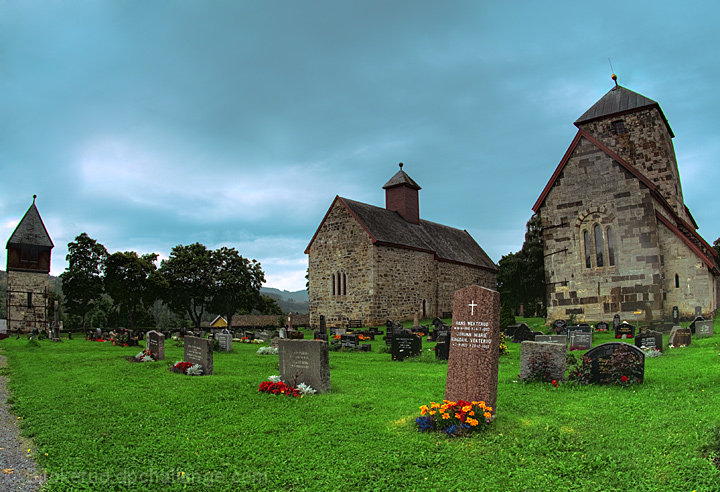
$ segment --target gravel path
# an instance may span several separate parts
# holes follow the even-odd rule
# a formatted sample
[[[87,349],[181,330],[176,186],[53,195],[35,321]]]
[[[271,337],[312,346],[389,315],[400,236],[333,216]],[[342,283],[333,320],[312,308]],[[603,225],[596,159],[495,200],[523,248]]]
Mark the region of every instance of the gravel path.
[[[31,442],[19,436],[18,418],[10,413],[7,402],[6,377],[0,375],[0,490],[4,492],[22,492],[38,490],[45,482],[43,475],[38,473],[31,453],[26,452],[30,449],[35,450]],[[6,358],[0,354],[0,369],[7,366]]]

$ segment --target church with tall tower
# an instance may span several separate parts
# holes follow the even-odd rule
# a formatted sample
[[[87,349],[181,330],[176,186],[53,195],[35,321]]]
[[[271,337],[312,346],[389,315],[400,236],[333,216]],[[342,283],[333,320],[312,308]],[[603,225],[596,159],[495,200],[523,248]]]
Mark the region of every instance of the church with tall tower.
[[[628,320],[640,319],[651,321],[669,320],[676,306],[681,318],[690,319],[697,314],[712,316],[718,306],[718,279],[720,275],[717,252],[697,233],[698,226],[684,202],[673,142],[674,134],[665,115],[657,102],[619,85],[614,74],[615,86],[575,121],[577,133],[533,207],[542,222],[547,298],[548,320],[565,319],[574,314],[579,321],[610,321],[616,313]]]
[[[33,202],[23,217],[7,242],[7,310],[8,314],[7,325],[8,332],[29,332],[36,328],[43,330],[48,326],[48,303],[51,251],[54,246],[35,204],[36,196],[33,196]]]

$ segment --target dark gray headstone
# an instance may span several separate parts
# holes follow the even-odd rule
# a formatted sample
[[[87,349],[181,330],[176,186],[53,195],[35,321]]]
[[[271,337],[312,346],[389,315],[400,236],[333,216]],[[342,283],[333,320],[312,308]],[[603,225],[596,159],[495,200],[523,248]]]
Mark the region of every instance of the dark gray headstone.
[[[655,348],[662,351],[662,333],[650,330],[649,330],[637,335],[635,338],[635,346],[638,347]]]
[[[517,325],[512,325],[507,328],[514,327],[512,342],[518,343],[529,340],[533,340],[535,336],[526,323],[521,323]]]
[[[155,360],[164,360],[164,347],[165,337],[162,333],[152,330],[154,331],[149,331],[146,335],[146,349],[150,350]]]
[[[673,306],[672,311],[672,321],[673,325],[679,325],[680,320],[679,317],[679,310],[678,306]]]
[[[613,328],[616,328],[619,324],[620,326],[620,316],[619,314],[615,314],[613,318]]]
[[[569,341],[570,345],[569,350],[573,351],[576,350],[587,350],[591,348],[592,344],[593,336],[591,332],[579,331],[571,331],[569,334]]]
[[[695,316],[702,316],[702,306],[695,306]]]
[[[595,327],[596,331],[603,332],[607,332],[609,329],[609,325],[603,321],[596,323]]]
[[[437,343],[435,347],[435,355],[437,360],[448,360],[449,356],[450,338],[450,333],[444,331],[442,332],[438,332],[438,336]]]
[[[213,340],[191,336],[184,336],[184,361],[190,362],[194,364],[199,364],[203,370],[203,375],[213,375]]]
[[[329,353],[328,344],[319,340],[299,340],[281,339],[279,343],[279,365],[281,379],[287,384],[293,386],[304,383],[310,386],[319,393],[328,392],[330,387]]]
[[[561,319],[557,319],[553,322],[552,326],[553,330],[557,334],[565,333],[567,324],[566,320]]]
[[[697,321],[695,327],[695,334],[696,338],[701,338],[710,337],[714,335],[714,320],[703,320],[701,321]]]
[[[341,339],[340,339],[342,347],[355,348],[359,348],[360,344],[359,335],[353,334],[344,334],[346,335],[341,335]]]
[[[324,315],[320,315],[319,320],[319,333],[327,335],[327,333],[326,320]]]
[[[613,379],[615,370],[614,371],[612,360],[614,354],[618,351],[623,351],[629,353],[631,358],[631,369],[638,374],[638,382],[642,382],[644,378],[644,364],[645,356],[641,349],[627,343],[615,342],[612,342],[599,345],[585,353],[584,358],[588,358],[591,363],[590,378],[590,382],[599,384],[619,382]]]
[[[568,338],[570,337],[570,333],[574,331],[577,332],[591,333],[592,329],[589,325],[585,324],[580,324],[578,325],[573,325],[567,326],[567,334]]]
[[[626,338],[633,338],[635,334],[635,327],[626,322],[622,322],[622,323],[615,327],[615,339]]]
[[[391,356],[392,360],[401,361],[408,357],[420,355],[421,349],[421,338],[418,336],[406,330],[400,332],[393,335],[391,346]]]
[[[545,381],[557,380],[559,381],[565,379],[566,363],[566,347],[562,344],[527,341],[523,341],[521,345],[521,365],[519,377],[522,381],[532,376],[540,370],[547,371],[539,376]]]

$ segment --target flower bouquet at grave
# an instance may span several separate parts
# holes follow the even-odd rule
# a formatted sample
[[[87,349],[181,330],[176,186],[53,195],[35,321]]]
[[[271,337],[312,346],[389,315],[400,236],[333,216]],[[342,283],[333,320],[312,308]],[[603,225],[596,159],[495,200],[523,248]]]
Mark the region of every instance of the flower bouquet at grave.
[[[651,347],[641,346],[640,348],[643,352],[645,355],[645,357],[653,358],[658,357],[663,355],[661,350],[660,350],[656,347]]]
[[[170,367],[171,372],[179,373],[188,375],[193,376],[200,376],[203,372],[202,367],[198,364],[194,364],[190,362],[184,361],[179,361]]]
[[[420,406],[421,416],[416,418],[415,422],[419,432],[440,431],[449,436],[459,436],[479,431],[492,422],[492,407],[486,406],[485,402],[481,401],[468,402],[463,400],[455,401],[443,400],[442,404],[431,402],[429,406],[425,405]]]
[[[290,386],[281,380],[280,376],[270,376],[267,381],[260,383],[258,391],[276,395],[283,395],[293,397],[302,397],[316,393],[316,390],[304,383],[297,384],[296,386]]]
[[[505,355],[509,353],[504,333],[501,330],[500,334],[499,345],[499,354],[501,355]]]
[[[156,360],[156,356],[149,349],[145,349],[132,357],[128,357],[128,360],[135,362],[152,362]]]

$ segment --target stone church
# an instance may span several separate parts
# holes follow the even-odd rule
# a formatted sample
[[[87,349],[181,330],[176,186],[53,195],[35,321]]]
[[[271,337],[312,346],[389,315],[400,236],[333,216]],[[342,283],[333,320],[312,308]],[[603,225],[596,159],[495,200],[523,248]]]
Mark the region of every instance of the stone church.
[[[403,171],[401,162],[400,169],[385,185],[386,208],[379,207],[336,196],[305,251],[309,258],[309,295],[310,325],[318,326],[320,314],[325,316],[328,327],[344,327],[351,320],[360,320],[364,326],[384,324],[389,318],[396,321],[411,319],[416,312],[423,317],[441,316],[452,311],[453,295],[456,290],[474,284],[495,289],[497,267],[467,231],[454,228],[421,219],[419,213],[418,184]]]
[[[718,254],[696,231],[698,227],[684,201],[673,143],[674,134],[658,103],[617,84],[617,78],[613,76],[616,85],[575,122],[578,131],[558,166],[533,207],[533,211],[540,215],[543,231],[548,314],[548,320],[565,319],[574,314],[578,320],[591,322],[610,321],[616,313],[628,320],[658,321],[671,319],[673,307],[677,306],[681,318],[692,318],[698,312],[707,317],[713,315],[718,305]]]
[[[7,243],[7,301],[8,313],[7,326],[8,332],[28,332],[35,328],[42,330],[46,328],[48,323],[48,309],[47,302],[49,290],[49,279],[51,251],[54,246],[36,207],[35,202],[36,196],[33,196],[33,202],[17,226]]]

